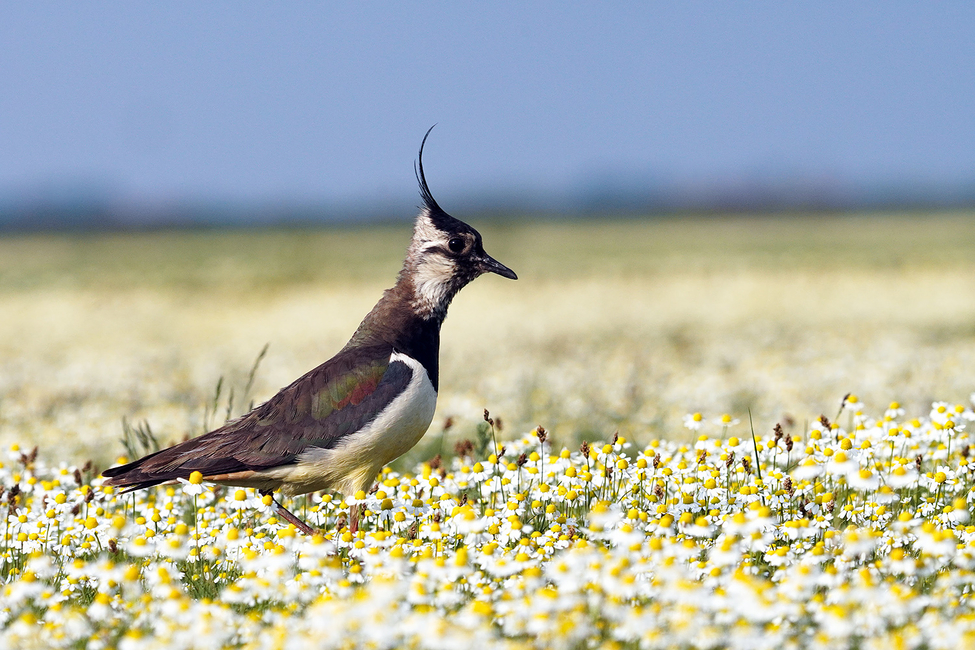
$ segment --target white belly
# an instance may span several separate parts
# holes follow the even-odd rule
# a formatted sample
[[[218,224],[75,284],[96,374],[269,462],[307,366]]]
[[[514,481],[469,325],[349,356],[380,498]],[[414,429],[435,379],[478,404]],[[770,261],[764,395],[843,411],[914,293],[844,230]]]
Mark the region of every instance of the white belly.
[[[296,464],[275,470],[282,482],[281,489],[285,494],[299,494],[326,489],[334,489],[346,495],[369,488],[382,467],[412,448],[422,437],[431,424],[436,406],[437,394],[423,366],[412,357],[393,352],[390,362],[400,361],[411,368],[413,375],[405,390],[386,406],[371,423],[361,430],[348,436],[332,449],[311,448],[299,456]]]

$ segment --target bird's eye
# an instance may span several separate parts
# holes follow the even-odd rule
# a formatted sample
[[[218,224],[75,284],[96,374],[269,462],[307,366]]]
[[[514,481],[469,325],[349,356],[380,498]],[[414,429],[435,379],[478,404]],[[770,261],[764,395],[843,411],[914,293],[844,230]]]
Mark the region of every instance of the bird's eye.
[[[460,253],[465,247],[465,241],[461,238],[455,237],[448,240],[448,247],[451,252],[456,253]]]

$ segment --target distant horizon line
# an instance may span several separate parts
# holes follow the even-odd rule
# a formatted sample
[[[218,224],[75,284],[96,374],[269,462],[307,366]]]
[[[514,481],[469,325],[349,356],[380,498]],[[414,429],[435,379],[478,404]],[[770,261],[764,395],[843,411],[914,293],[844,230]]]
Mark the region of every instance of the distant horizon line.
[[[802,178],[789,181],[754,182],[733,184],[657,185],[637,184],[593,186],[575,193],[513,191],[469,192],[449,197],[450,211],[487,218],[506,218],[521,214],[541,218],[594,218],[680,215],[824,213],[899,211],[941,211],[975,209],[975,183],[927,184],[864,183],[857,186],[818,183]],[[52,192],[49,196],[0,195],[0,232],[68,230],[127,230],[193,227],[308,226],[395,223],[412,219],[419,200],[396,200],[379,196],[368,200],[298,200],[294,201],[203,199],[142,200],[106,192],[67,192]]]

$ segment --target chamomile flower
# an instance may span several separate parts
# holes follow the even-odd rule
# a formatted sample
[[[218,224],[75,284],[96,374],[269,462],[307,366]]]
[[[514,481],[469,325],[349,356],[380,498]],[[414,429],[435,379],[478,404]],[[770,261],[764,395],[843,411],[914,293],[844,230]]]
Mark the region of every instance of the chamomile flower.
[[[716,426],[724,428],[727,428],[735,426],[740,423],[740,419],[734,418],[729,414],[725,413],[719,417],[713,419],[712,423]]]
[[[886,647],[892,634],[911,634],[915,645],[935,647],[964,625],[967,591],[975,565],[975,526],[971,525],[968,436],[947,422],[964,419],[967,408],[945,402],[931,414],[909,421],[889,408],[881,420],[853,411],[851,432],[821,422],[795,437],[792,451],[770,433],[752,442],[701,434],[693,445],[658,439],[634,456],[622,439],[589,444],[588,453],[539,446],[537,435],[518,436],[498,465],[488,459],[448,459],[435,471],[423,463],[410,474],[384,469],[377,491],[341,499],[325,494],[287,504],[325,532],[308,539],[276,519],[265,501],[248,489],[203,489],[195,482],[125,495],[61,481],[71,470],[35,462],[31,473],[0,466],[0,479],[13,499],[0,526],[9,536],[0,546],[4,601],[0,639],[8,644],[77,647],[125,629],[117,645],[135,649],[155,644],[262,647],[281,644],[442,647],[446,645],[515,648],[527,637],[548,645],[704,645]],[[364,509],[358,533],[336,528],[355,506]]]
[[[701,430],[705,423],[705,418],[701,413],[696,412],[683,415],[683,423],[684,427],[693,431]]]

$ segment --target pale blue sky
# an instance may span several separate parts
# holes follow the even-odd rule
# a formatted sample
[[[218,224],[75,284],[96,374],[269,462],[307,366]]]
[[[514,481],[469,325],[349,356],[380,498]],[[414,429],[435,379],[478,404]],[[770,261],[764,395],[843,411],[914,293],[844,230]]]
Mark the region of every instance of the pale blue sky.
[[[436,122],[426,157],[428,179],[438,198],[482,193],[570,193],[610,178],[637,183],[673,179],[725,183],[771,176],[810,176],[837,183],[958,183],[975,181],[975,3],[838,2],[634,3],[355,3],[337,9],[335,4],[236,2],[2,2],[0,13],[0,195],[28,195],[89,186],[136,201],[203,200],[291,202],[391,200],[411,207],[417,202],[412,165],[423,131]]]

